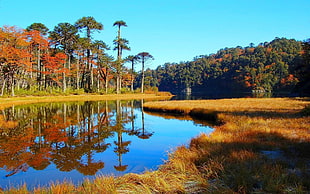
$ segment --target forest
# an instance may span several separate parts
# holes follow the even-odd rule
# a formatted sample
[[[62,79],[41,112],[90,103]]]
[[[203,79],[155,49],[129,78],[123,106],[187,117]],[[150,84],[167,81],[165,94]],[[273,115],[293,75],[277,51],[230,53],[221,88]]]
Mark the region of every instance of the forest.
[[[60,23],[51,30],[41,23],[34,23],[24,29],[13,26],[4,26],[0,28],[0,96],[63,94],[98,93],[102,94],[131,92],[138,91],[143,93],[147,90],[158,91],[168,91],[173,93],[188,92],[206,92],[213,93],[250,92],[254,93],[277,92],[299,95],[309,95],[310,87],[310,39],[303,41],[297,41],[293,39],[276,38],[270,42],[261,43],[255,47],[253,43],[246,47],[224,48],[214,54],[197,56],[192,61],[176,63],[167,63],[154,69],[144,69],[144,61],[154,59],[150,53],[144,52],[123,58],[123,50],[130,50],[129,41],[121,36],[121,28],[128,26],[125,21],[117,21],[113,24],[118,30],[111,49],[103,40],[93,40],[93,33],[103,30],[103,25],[92,17],[83,17],[73,24],[67,23]],[[138,63],[142,63],[142,71],[134,72],[134,66]],[[115,50],[117,55],[116,59],[106,52],[110,49]],[[125,63],[129,63],[132,68],[126,68]]]
[[[271,92],[281,92],[290,95],[309,95],[310,87],[310,59],[310,40],[302,42],[292,39],[280,38],[276,38],[270,42],[264,42],[256,46],[252,43],[247,47],[224,48],[213,54],[195,57],[193,61],[176,63],[167,63],[154,70],[148,69],[145,74],[146,76],[146,85],[155,86],[160,90],[169,91],[174,93],[185,92],[227,93],[240,92],[260,93]]]
[[[103,25],[92,17],[83,17],[74,24],[66,23],[60,23],[51,30],[41,23],[33,23],[24,30],[15,26],[4,26],[0,28],[0,67],[1,79],[0,83],[1,91],[1,96],[7,95],[41,95],[62,93],[60,94],[98,93],[117,93],[133,91],[134,75],[134,65],[137,61],[142,63],[142,72],[144,72],[144,61],[154,58],[147,52],[142,52],[134,56],[128,56],[124,59],[122,56],[123,50],[130,50],[129,41],[121,36],[121,27],[128,27],[125,21],[117,21],[112,25],[118,29],[116,37],[113,41],[113,48],[117,53],[116,59],[112,56],[107,54],[107,50],[111,49],[106,43],[101,40],[93,40],[93,33],[99,31],[103,30]],[[130,70],[123,65],[127,62],[133,67]],[[143,93],[143,84],[140,89]]]

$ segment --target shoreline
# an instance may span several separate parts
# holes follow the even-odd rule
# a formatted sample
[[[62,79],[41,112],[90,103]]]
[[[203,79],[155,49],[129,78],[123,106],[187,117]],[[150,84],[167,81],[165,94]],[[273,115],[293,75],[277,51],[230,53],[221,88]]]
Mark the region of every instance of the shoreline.
[[[241,193],[261,192],[274,193],[299,192],[301,193],[310,191],[309,173],[310,155],[309,151],[310,147],[310,118],[309,113],[310,103],[309,98],[237,98],[233,99],[201,100],[190,101],[148,102],[144,104],[144,108],[150,111],[160,112],[181,113],[185,115],[190,115],[193,110],[201,110],[198,115],[206,120],[210,112],[216,114],[219,124],[214,126],[214,130],[210,135],[202,134],[197,137],[192,139],[187,150],[194,156],[191,160],[200,174],[201,178],[205,179],[198,187],[201,191],[210,193],[214,192],[223,193],[230,193],[234,192]],[[179,155],[178,151],[183,149],[179,148],[174,154]]]
[[[90,94],[88,95],[82,94],[84,95],[79,95],[57,96],[34,96],[20,97],[0,98],[0,110],[14,105],[32,104],[36,103],[55,102],[62,102],[83,101],[90,101],[109,100],[135,100],[144,99],[148,100],[157,99],[168,99],[172,97],[167,95],[149,94],[118,94],[94,95]]]

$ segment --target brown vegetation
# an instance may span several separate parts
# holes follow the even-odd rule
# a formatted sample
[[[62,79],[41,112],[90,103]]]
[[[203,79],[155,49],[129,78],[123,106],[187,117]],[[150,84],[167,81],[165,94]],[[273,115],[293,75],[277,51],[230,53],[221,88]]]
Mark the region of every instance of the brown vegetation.
[[[240,193],[259,192],[284,193],[291,192],[309,192],[310,188],[309,175],[310,156],[308,151],[310,147],[310,123],[309,114],[307,114],[310,102],[306,99],[269,98],[267,99],[232,99],[189,101],[150,102],[143,105],[149,110],[157,110],[162,109],[166,112],[182,112],[189,115],[192,110],[198,109],[203,109],[207,112],[217,111],[218,118],[223,124],[215,127],[215,131],[209,135],[203,134],[192,140],[188,149],[197,155],[192,161],[201,174],[202,178],[207,180],[207,186],[203,188],[204,192],[225,192],[236,192]],[[203,111],[201,111],[201,117],[203,117]]]

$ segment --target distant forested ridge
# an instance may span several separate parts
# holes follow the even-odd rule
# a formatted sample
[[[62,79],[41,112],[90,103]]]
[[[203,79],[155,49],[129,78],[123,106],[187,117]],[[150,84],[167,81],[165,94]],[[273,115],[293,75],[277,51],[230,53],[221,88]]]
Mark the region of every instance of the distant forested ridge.
[[[262,43],[257,46],[251,44],[247,47],[224,48],[220,50],[215,54],[200,56],[196,57],[192,62],[168,63],[158,67],[154,70],[148,69],[145,73],[146,79],[145,84],[158,87],[161,90],[176,93],[184,91],[201,92],[221,92],[225,93],[234,92],[276,92],[297,93],[305,95],[309,95],[309,78],[310,44],[309,40],[304,42],[283,38],[275,38],[274,41]]]

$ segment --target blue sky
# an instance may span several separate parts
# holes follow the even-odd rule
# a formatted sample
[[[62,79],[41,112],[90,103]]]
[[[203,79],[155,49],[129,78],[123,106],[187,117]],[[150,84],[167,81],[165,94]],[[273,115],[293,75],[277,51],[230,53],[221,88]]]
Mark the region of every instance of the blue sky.
[[[258,44],[266,41],[270,41],[277,37],[293,38],[297,40],[304,40],[310,38],[310,0],[185,0],[87,0],[55,0],[51,1],[33,0],[0,0],[0,26],[7,25],[14,25],[24,28],[35,22],[44,23],[51,31],[58,23],[65,22],[74,23],[84,16],[92,16],[104,25],[104,30],[94,34],[95,39],[102,40],[112,47],[112,40],[116,37],[117,30],[113,25],[114,21],[122,20],[126,22],[128,27],[122,29],[122,36],[129,40],[131,51],[125,51],[124,56],[136,54],[140,52],[148,52],[154,56],[155,60],[148,62],[147,67],[154,68],[167,62],[191,61],[195,56],[212,54],[224,47],[247,46],[251,43]],[[110,51],[110,54],[115,56],[116,52]]]

